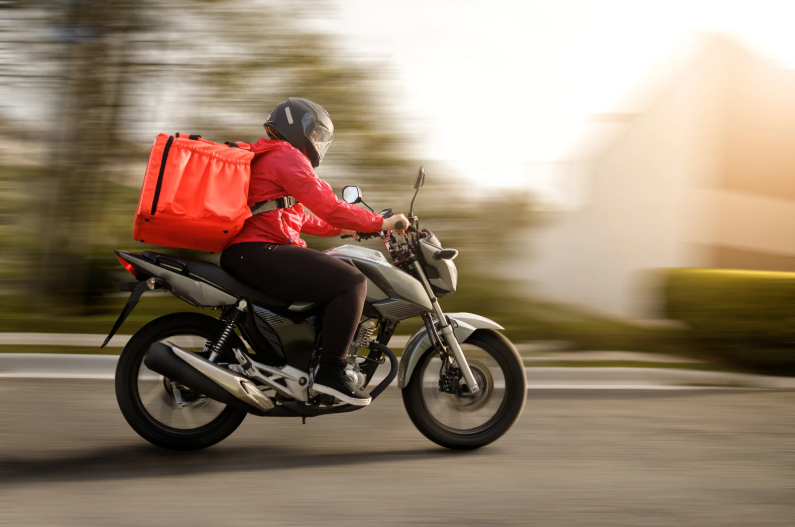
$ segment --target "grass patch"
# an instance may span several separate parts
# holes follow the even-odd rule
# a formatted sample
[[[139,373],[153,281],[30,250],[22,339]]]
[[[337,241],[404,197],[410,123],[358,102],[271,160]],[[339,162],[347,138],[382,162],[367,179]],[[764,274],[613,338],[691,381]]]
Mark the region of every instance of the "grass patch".
[[[795,273],[713,269],[674,269],[667,272],[664,290],[667,314],[672,318],[684,321],[691,329],[692,338],[698,345],[704,357],[710,360],[736,364],[753,369],[759,373],[795,375]]]

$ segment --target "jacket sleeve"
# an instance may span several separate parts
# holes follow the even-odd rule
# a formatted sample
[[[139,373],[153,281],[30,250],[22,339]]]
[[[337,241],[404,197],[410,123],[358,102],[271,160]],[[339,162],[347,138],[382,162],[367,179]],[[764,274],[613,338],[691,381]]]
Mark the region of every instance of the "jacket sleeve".
[[[333,226],[321,219],[306,212],[303,212],[303,218],[301,230],[301,233],[304,233],[316,236],[327,237],[333,237],[341,234],[341,229],[333,227]]]
[[[317,217],[336,228],[353,230],[363,232],[377,232],[382,227],[383,219],[379,216],[371,212],[338,200],[331,188],[327,183],[317,177],[308,160],[297,151],[287,151],[278,161],[275,172],[283,189],[313,212]]]

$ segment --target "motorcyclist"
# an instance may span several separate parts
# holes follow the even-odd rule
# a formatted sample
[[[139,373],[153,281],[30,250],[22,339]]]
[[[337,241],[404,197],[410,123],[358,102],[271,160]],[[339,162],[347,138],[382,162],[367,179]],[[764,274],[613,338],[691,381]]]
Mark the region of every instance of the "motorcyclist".
[[[251,150],[257,154],[252,162],[248,206],[268,211],[250,217],[237,236],[230,241],[221,256],[221,266],[228,272],[249,285],[282,299],[325,303],[322,321],[322,346],[319,371],[314,378],[313,389],[318,392],[331,395],[348,404],[367,405],[371,399],[367,393],[353,385],[344,373],[348,351],[360,319],[366,295],[366,279],[358,269],[324,253],[308,249],[299,233],[328,237],[393,229],[398,221],[409,223],[403,214],[385,218],[337,199],[329,185],[317,177],[314,170],[321,162],[333,138],[333,124],[327,112],[320,106],[306,99],[289,98],[274,109],[265,124],[268,137],[251,144]],[[315,216],[304,210],[305,205]]]

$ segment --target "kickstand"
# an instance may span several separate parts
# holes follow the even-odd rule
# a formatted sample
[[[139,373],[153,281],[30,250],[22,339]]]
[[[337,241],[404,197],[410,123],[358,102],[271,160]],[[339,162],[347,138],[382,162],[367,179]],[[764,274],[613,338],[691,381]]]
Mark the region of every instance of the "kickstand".
[[[305,425],[306,423],[306,416],[302,416],[302,424]]]

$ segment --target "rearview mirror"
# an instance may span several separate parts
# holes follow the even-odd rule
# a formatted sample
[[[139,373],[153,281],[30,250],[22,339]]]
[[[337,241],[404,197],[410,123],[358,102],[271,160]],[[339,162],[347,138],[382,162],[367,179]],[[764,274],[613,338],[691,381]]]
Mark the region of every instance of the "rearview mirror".
[[[412,187],[416,190],[423,186],[424,185],[425,175],[425,171],[424,166],[420,166],[415,180],[414,187]]]
[[[342,191],[342,200],[350,204],[361,203],[362,199],[360,188],[356,186],[345,186]]]

